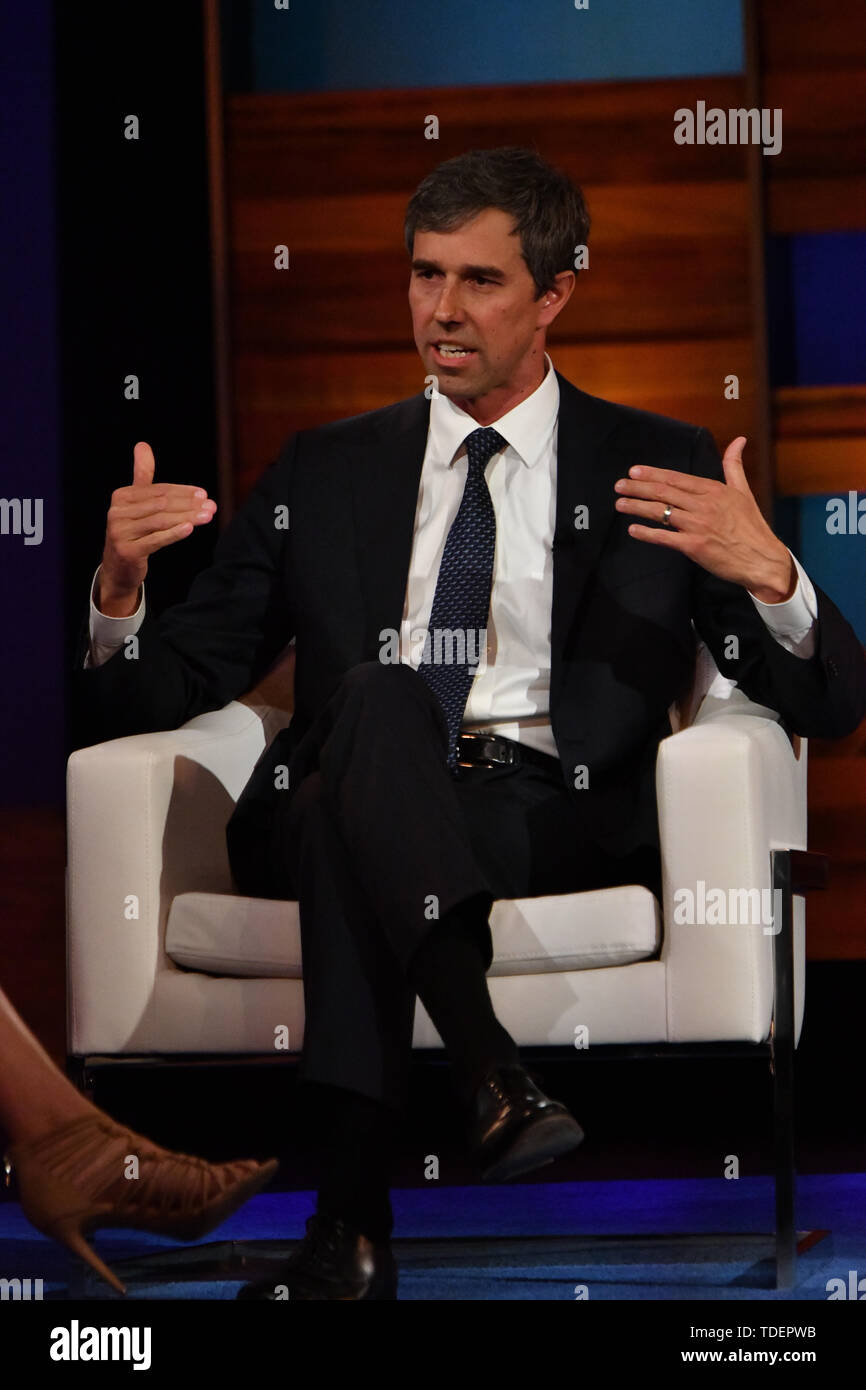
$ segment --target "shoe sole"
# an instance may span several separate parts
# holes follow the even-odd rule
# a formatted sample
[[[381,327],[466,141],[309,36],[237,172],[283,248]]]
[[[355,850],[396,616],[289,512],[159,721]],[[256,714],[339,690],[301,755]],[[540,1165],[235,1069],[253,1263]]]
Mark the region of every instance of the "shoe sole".
[[[540,1118],[522,1130],[504,1152],[482,1172],[482,1180],[486,1182],[499,1182],[506,1181],[551,1163],[557,1158],[579,1147],[585,1136],[579,1124],[570,1116],[558,1115]]]

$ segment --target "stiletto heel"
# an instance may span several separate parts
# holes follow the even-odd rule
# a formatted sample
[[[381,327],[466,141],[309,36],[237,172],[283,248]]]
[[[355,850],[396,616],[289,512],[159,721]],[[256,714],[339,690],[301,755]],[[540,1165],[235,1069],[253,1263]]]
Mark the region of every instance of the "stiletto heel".
[[[8,1176],[10,1166],[16,1170],[22,1211],[37,1229],[61,1242],[84,1260],[113,1288],[125,1294],[123,1285],[88,1244],[84,1233],[99,1227],[121,1227],[142,1229],[184,1240],[199,1240],[263,1187],[279,1168],[275,1159],[263,1164],[248,1160],[218,1165],[163,1149],[97,1112],[59,1127],[31,1141],[12,1146],[4,1160]]]
[[[124,1286],[90,1246],[85,1237],[85,1231],[101,1224],[110,1224],[113,1210],[111,1203],[92,1203],[82,1207],[82,1193],[63,1178],[54,1177],[49,1188],[43,1180],[44,1174],[25,1158],[23,1167],[12,1164],[7,1156],[7,1174],[14,1168],[17,1173],[18,1191],[22,1209],[30,1222],[44,1234],[62,1244],[74,1254],[88,1263],[112,1287],[122,1294],[127,1293]]]
[[[52,1228],[46,1228],[44,1233],[63,1244],[75,1255],[91,1266],[110,1286],[123,1296],[127,1292],[126,1288],[88,1243],[82,1230],[73,1219],[56,1222]]]

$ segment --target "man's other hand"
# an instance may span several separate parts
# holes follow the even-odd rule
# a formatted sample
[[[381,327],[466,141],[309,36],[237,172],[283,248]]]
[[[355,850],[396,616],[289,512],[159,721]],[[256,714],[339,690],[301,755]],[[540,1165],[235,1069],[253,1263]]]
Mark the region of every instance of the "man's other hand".
[[[217,503],[209,499],[204,489],[171,483],[154,484],[155,461],[151,446],[140,441],[134,448],[133,484],[113,491],[107,519],[105,543],[99,578],[97,604],[100,611],[108,616],[130,616],[138,608],[140,587],[146,577],[149,555],[191,534],[195,526],[209,522],[215,514]]]
[[[667,523],[659,527],[631,524],[629,534],[647,543],[677,549],[715,576],[742,585],[760,601],[776,604],[791,597],[797,586],[797,573],[791,555],[766,522],[749,487],[741,459],[746,437],[737,437],[728,447],[723,457],[724,482],[654,467],[636,466],[629,469],[629,477],[614,484],[619,495],[616,509],[657,522],[664,522],[666,506],[670,506]]]

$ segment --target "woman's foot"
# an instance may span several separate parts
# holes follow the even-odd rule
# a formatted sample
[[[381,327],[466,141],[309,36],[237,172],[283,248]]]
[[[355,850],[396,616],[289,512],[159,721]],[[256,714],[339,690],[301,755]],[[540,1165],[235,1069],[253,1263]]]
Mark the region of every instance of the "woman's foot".
[[[265,1163],[249,1160],[218,1164],[168,1150],[117,1124],[97,1109],[31,1139],[15,1143],[6,1153],[16,1174],[22,1208],[31,1223],[45,1234],[62,1242],[84,1259],[117,1291],[126,1292],[122,1285],[89,1246],[83,1234],[98,1227],[124,1227],[147,1230],[182,1240],[198,1240],[217,1226],[272,1179],[278,1167],[276,1159]]]

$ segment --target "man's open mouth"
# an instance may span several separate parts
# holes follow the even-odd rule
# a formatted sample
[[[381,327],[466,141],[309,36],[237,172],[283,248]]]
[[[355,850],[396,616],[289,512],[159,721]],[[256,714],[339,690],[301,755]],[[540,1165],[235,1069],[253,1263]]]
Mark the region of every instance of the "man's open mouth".
[[[446,360],[459,360],[474,355],[475,349],[465,347],[461,345],[442,343],[435,343],[434,347],[439,356]]]

